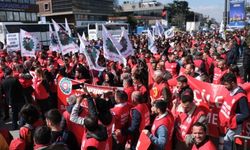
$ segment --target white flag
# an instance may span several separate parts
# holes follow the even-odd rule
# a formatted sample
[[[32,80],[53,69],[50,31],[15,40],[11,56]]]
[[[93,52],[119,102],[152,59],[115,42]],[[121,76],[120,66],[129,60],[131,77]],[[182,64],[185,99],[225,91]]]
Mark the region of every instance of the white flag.
[[[22,56],[26,56],[35,57],[36,45],[37,47],[38,42],[36,38],[30,33],[25,31],[25,30],[20,29],[20,36],[21,50],[21,54]]]
[[[222,19],[220,26],[219,33],[220,33],[222,38],[225,40],[226,40],[226,37],[224,29],[224,23]]]
[[[78,37],[80,41],[80,52],[81,50],[84,54],[88,63],[89,67],[89,69],[93,69],[99,71],[103,71],[105,68],[98,65],[98,63],[99,53],[100,53],[96,48],[92,47],[86,47],[83,40],[79,34],[78,33]]]
[[[148,35],[147,33],[148,39],[148,49],[154,54],[158,53],[157,52],[157,47],[156,47],[154,42],[155,42],[150,30],[148,28]]]
[[[84,53],[85,48],[90,44],[86,41],[86,37],[84,33],[84,31],[82,37],[78,34],[78,37],[80,41],[80,44],[79,53]],[[81,45],[81,43],[82,43],[82,44]]]
[[[121,55],[120,50],[123,48],[119,42],[113,38],[111,34],[109,33],[104,25],[102,25],[102,29],[103,45],[104,57],[109,60],[117,62],[118,61],[122,63],[126,66],[126,59]]]
[[[120,51],[121,55],[126,58],[129,56],[134,54],[134,50],[132,46],[131,41],[129,39],[127,31],[123,28],[122,31],[121,37],[119,41],[119,42],[122,46],[122,49]]]
[[[71,29],[70,28],[68,24],[67,18],[65,18],[65,29],[70,37],[72,37]]]
[[[51,25],[49,25],[50,40],[50,46],[49,47],[51,51],[54,51],[59,53],[60,51],[60,47],[58,42],[58,38],[55,33],[52,29]]]
[[[173,27],[171,27],[171,28],[164,32],[165,36],[165,38],[170,38],[174,37],[175,33],[174,32],[175,28]]]
[[[74,43],[73,38],[69,36],[67,32],[62,28],[52,19],[53,24],[55,29],[56,34],[58,38],[59,45],[63,56],[64,55],[65,55],[71,52],[74,53],[77,49],[78,51],[78,48],[76,44]]]
[[[155,31],[156,32],[158,36],[162,37],[162,36],[164,33],[164,29],[162,25],[159,21],[160,20],[156,20]]]

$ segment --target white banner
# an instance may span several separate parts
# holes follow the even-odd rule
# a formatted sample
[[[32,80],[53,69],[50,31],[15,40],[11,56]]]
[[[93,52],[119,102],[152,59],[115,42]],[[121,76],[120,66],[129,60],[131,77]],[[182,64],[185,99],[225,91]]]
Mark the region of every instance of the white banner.
[[[62,55],[65,55],[71,52],[74,53],[76,49],[78,49],[77,45],[74,43],[73,38],[69,36],[67,32],[62,28],[52,19],[53,24],[55,29],[56,34],[58,38],[59,44],[61,49]]]
[[[122,48],[121,44],[111,36],[111,34],[109,33],[104,25],[102,25],[102,29],[103,45],[104,57],[109,60],[117,62],[118,61],[122,63],[126,66],[126,59],[121,55],[120,51]]]
[[[122,49],[120,51],[122,56],[126,58],[129,56],[134,54],[134,50],[132,46],[131,41],[129,39],[127,31],[123,28],[122,27],[122,32],[121,37],[119,41],[119,42],[122,46]]]
[[[32,34],[21,29],[20,30],[20,36],[21,50],[21,54],[22,56],[26,56],[35,57],[35,52],[37,48],[38,41],[37,40]]]
[[[10,34],[6,34],[6,36],[7,42],[6,40],[7,44],[7,51],[10,52],[15,51],[19,51],[20,49],[20,48],[19,33],[8,33]]]

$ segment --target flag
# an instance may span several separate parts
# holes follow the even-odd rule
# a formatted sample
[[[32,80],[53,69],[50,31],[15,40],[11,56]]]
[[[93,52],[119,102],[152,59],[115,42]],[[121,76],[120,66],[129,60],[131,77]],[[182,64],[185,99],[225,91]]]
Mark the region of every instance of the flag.
[[[78,34],[78,37],[80,41],[80,44],[79,53],[84,53],[85,48],[90,44],[86,41],[86,37],[84,33],[84,31],[82,37]],[[82,41],[82,45],[81,43]]]
[[[155,29],[156,34],[161,37],[162,37],[162,36],[164,33],[164,29],[162,25],[159,21],[160,20],[156,20]]]
[[[164,32],[165,36],[165,38],[170,38],[174,37],[174,33],[175,35],[174,31],[175,29],[176,28],[172,27],[171,28]]]
[[[122,30],[121,37],[119,41],[119,42],[122,46],[122,49],[120,51],[121,55],[126,58],[129,56],[134,54],[134,50],[132,46],[131,41],[129,39],[127,31],[123,28]]]
[[[122,63],[126,66],[126,62],[127,63],[125,58],[121,55],[120,51],[123,47],[122,46],[118,41],[114,39],[110,33],[109,33],[104,25],[102,25],[102,29],[103,45],[104,57],[109,60],[116,62],[118,61]]]
[[[103,71],[105,68],[98,65],[98,60],[100,52],[94,47],[86,47],[86,46],[83,40],[79,34],[78,33],[78,37],[80,41],[80,52],[83,52],[85,56],[88,63],[90,69],[93,69],[99,71]]]
[[[64,55],[65,55],[71,52],[73,52],[73,53],[77,50],[78,52],[78,47],[74,42],[72,37],[70,37],[68,33],[62,28],[52,19],[52,20],[56,34],[58,38],[58,42],[63,56]]]
[[[22,56],[26,56],[35,57],[35,52],[37,47],[38,41],[32,34],[24,30],[20,29],[20,36],[21,50],[21,54]]]
[[[52,29],[51,25],[49,25],[49,29],[50,39],[50,46],[49,47],[51,51],[60,52],[60,47],[58,42],[58,38],[55,33]]]
[[[157,53],[157,47],[155,46],[155,42],[150,30],[148,28],[148,48],[153,54]]]
[[[222,38],[225,40],[226,40],[226,37],[224,29],[224,23],[222,19],[220,26],[219,33],[220,33]]]
[[[70,28],[68,24],[67,18],[65,18],[65,29],[70,37],[72,37],[71,29]]]

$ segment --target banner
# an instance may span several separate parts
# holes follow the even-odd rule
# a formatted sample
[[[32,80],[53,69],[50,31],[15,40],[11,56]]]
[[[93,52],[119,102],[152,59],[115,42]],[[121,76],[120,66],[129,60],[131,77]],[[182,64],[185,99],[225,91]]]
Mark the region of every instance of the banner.
[[[94,47],[87,47],[86,44],[80,36],[78,33],[78,37],[80,41],[80,52],[84,53],[85,57],[86,57],[89,67],[89,69],[93,69],[99,71],[103,71],[105,68],[98,65],[98,60],[100,52]]]
[[[188,82],[189,86],[193,89],[194,95],[194,101],[198,106],[202,106],[206,107],[209,111],[207,116],[208,122],[208,134],[214,137],[218,137],[219,135],[219,128],[218,130],[219,125],[218,120],[219,122],[218,114],[223,103],[225,98],[229,92],[224,86],[225,85],[220,85],[203,82],[189,76],[185,76],[188,78]],[[246,83],[242,85],[240,85],[245,91],[246,89],[248,99],[250,99],[250,83]],[[167,82],[169,83],[170,87],[174,87],[178,84],[177,83],[176,79],[172,79]]]
[[[111,34],[109,33],[104,25],[102,25],[102,31],[103,43],[103,47],[104,57],[109,60],[116,62],[120,62],[124,64],[126,67],[126,59],[121,55],[120,50],[123,48],[119,42],[113,38]]]
[[[150,30],[148,28],[148,35],[147,33],[148,39],[148,49],[154,54],[158,53],[157,52],[157,47],[155,45],[154,37],[152,35]]]
[[[229,26],[234,27],[243,28],[245,25],[245,16],[246,18],[245,11],[245,1],[243,0],[230,0],[230,4],[229,21]]]
[[[150,148],[151,142],[151,141],[147,135],[143,132],[141,132],[141,133],[136,146],[136,150],[148,150],[149,146]]]
[[[58,38],[59,45],[63,56],[64,55],[65,55],[71,52],[73,52],[74,53],[76,49],[78,49],[77,45],[74,42],[72,37],[70,37],[68,33],[62,28],[52,19],[52,20],[56,34]]]
[[[35,57],[35,52],[37,48],[38,41],[37,40],[32,34],[21,29],[20,30],[20,35],[21,51],[21,55],[24,56]]]
[[[60,76],[57,79],[57,87],[58,109],[62,112],[64,111],[67,105],[66,99],[71,95],[74,94],[83,94],[84,92],[80,87],[80,86],[82,83],[78,81],[64,77]],[[84,84],[88,91],[93,93],[96,94],[101,94],[116,90],[117,89],[121,90],[124,88],[120,87],[116,87],[100,86],[88,84]]]
[[[8,33],[10,34],[6,34],[7,50],[8,52],[19,51],[20,49],[20,48],[19,33]]]
[[[129,56],[134,54],[134,50],[132,46],[131,41],[129,39],[127,31],[123,28],[122,27],[122,32],[121,37],[119,41],[120,45],[121,43],[122,49],[120,51],[121,55],[126,58]]]
[[[50,43],[49,47],[51,51],[56,51],[54,52],[60,53],[60,45],[59,47],[58,39],[55,33],[52,29],[51,25],[49,25],[49,29],[50,39]]]

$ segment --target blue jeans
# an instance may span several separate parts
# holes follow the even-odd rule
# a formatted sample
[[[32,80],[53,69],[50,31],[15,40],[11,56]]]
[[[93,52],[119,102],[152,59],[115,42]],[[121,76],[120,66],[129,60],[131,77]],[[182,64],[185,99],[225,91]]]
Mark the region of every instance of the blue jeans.
[[[232,150],[233,146],[233,140],[235,135],[240,135],[242,130],[242,125],[238,125],[236,129],[233,130],[229,129],[227,131],[226,135],[224,137],[224,143],[223,150]]]

